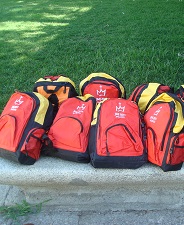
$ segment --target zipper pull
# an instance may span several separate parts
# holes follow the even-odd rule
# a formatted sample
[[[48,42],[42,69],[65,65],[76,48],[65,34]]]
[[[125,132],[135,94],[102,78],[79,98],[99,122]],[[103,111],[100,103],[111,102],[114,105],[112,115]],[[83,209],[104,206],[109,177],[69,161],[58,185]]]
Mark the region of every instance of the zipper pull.
[[[172,156],[171,156],[174,152],[174,148],[172,146],[170,149],[170,155],[169,164],[171,164],[171,160]]]
[[[173,154],[174,152],[174,148],[172,148],[174,147],[170,148],[170,154]]]
[[[176,140],[176,144],[179,144],[179,136]]]

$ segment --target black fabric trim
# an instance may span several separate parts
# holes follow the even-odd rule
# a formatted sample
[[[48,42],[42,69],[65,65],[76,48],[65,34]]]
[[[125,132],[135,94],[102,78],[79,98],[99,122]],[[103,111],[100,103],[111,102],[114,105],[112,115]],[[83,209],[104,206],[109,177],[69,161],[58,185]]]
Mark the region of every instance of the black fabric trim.
[[[115,157],[109,156],[99,156],[95,153],[91,153],[90,156],[91,160],[90,163],[91,163],[93,167],[98,168],[111,168],[128,169],[136,169],[140,167],[147,162],[147,156],[144,154],[140,156],[113,156]]]
[[[57,148],[53,148],[47,151],[43,151],[42,153],[43,155],[55,157],[60,158],[65,160],[70,161],[81,163],[89,163],[90,160],[88,151],[87,151],[83,153],[79,152],[75,152],[71,150],[66,150]]]
[[[28,165],[33,165],[36,161],[36,159],[33,159],[33,158],[29,156],[24,154],[21,152],[21,154],[19,156],[18,160],[21,164]]]
[[[18,162],[25,165],[33,165],[36,161],[36,160],[29,156],[22,153],[22,152],[20,153],[8,151],[9,150],[3,149],[1,147],[0,152],[0,156],[3,158],[7,159],[11,161],[17,162],[18,164]]]
[[[138,104],[137,99],[138,98],[134,98],[138,95],[141,95],[137,93],[141,92],[142,95],[141,89],[142,91],[142,89],[145,90],[145,85],[147,89],[148,84],[143,84],[141,85],[136,87],[130,96],[131,97],[130,100],[133,101],[137,102]],[[140,99],[140,96],[139,97]]]
[[[180,170],[183,164],[184,163],[182,163],[175,165],[166,164],[164,161],[161,166],[161,169],[165,172],[171,171],[175,171]]]
[[[67,82],[59,82],[45,81],[39,81],[41,82],[36,82],[34,86],[34,88],[36,88],[42,86],[44,87],[49,86],[63,87],[64,86],[71,87],[75,88],[74,87],[71,83]]]

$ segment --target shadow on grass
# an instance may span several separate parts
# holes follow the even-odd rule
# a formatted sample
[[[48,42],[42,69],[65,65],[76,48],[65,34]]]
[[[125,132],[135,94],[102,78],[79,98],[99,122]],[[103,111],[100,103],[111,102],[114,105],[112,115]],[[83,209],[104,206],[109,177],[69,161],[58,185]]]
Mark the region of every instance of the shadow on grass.
[[[180,1],[173,2],[173,1],[164,2],[156,1],[151,2],[139,1],[101,0],[88,0],[84,1],[80,0],[70,1],[49,0],[45,1],[41,0],[35,0],[31,1],[27,0],[17,1],[13,0],[7,1],[3,0],[1,4],[0,29],[1,36],[0,52],[1,80],[3,80],[0,91],[1,96],[0,105],[1,108],[13,92],[15,88],[25,91],[32,91],[33,83],[39,78],[48,74],[52,75],[62,73],[67,75],[78,85],[80,80],[86,77],[89,73],[102,71],[110,74],[120,79],[124,84],[128,94],[140,83],[151,82],[159,82],[168,84],[176,87],[183,82],[183,70],[182,66],[183,57],[178,57],[178,53],[183,53],[182,40],[183,12]]]

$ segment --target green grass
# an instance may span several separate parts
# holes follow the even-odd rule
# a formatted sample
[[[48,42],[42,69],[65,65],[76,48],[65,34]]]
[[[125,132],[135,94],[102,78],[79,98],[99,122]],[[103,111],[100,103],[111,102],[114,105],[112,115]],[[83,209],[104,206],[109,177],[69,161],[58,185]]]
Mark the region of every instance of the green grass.
[[[0,215],[2,215],[6,220],[10,220],[9,219],[13,222],[11,224],[19,225],[20,224],[19,219],[20,221],[20,217],[29,217],[30,213],[31,214],[39,213],[41,210],[42,206],[44,202],[33,205],[32,205],[28,203],[24,200],[22,203],[11,206],[1,206],[0,209]]]
[[[77,0],[73,1],[65,0],[1,0],[0,15],[0,72],[1,76],[0,83],[0,111],[3,109],[5,104],[16,88],[22,91],[31,91],[35,81],[39,78],[48,75],[65,74],[75,82],[78,89],[79,82],[92,72],[105,72],[114,76],[121,80],[127,91],[128,97],[137,85],[147,82],[158,82],[174,86],[175,90],[179,85],[184,83],[184,68],[183,64],[184,60],[184,1],[180,0],[154,0],[150,1],[142,0]]]

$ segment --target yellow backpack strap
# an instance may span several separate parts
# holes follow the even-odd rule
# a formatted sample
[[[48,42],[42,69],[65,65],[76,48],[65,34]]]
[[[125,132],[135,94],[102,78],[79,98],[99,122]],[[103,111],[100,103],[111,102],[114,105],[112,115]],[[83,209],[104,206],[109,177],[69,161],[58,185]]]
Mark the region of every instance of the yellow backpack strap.
[[[138,105],[141,112],[142,113],[144,113],[148,106],[155,96],[157,92],[157,90],[160,85],[159,83],[149,83],[148,85],[143,92],[142,92],[138,101]]]
[[[97,124],[98,114],[99,116],[99,111],[103,103],[103,102],[107,100],[107,98],[104,99],[104,100],[97,104],[93,114],[93,120],[92,118],[91,126],[92,126]]]
[[[184,125],[184,104],[178,97],[173,94],[164,93],[160,95],[152,101],[148,107],[148,111],[150,107],[157,102],[174,102],[175,106],[175,112],[177,116],[176,120],[175,125],[173,128],[173,133],[178,133],[183,129]]]
[[[35,122],[36,122],[42,125],[44,124],[45,117],[47,112],[47,110],[49,107],[49,103],[48,99],[45,98],[45,97],[38,93],[34,92],[32,92],[36,95],[40,102],[40,106],[36,114],[35,118]]]

